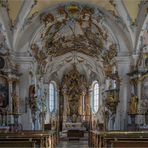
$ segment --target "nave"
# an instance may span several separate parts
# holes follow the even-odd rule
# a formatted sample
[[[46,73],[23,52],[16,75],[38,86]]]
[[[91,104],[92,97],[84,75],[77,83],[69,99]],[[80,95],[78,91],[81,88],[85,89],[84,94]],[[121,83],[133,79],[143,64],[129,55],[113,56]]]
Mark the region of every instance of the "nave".
[[[148,0],[0,0],[0,147],[45,147],[49,148],[62,147],[97,147],[103,148],[108,147],[148,147]]]

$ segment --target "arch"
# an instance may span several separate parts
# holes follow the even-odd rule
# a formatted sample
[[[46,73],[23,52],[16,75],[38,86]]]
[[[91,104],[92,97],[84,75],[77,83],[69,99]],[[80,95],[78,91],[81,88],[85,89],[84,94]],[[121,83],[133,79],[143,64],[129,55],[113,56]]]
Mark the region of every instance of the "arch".
[[[77,65],[79,69],[80,66],[82,70],[83,68],[83,72],[81,73],[84,73],[88,81],[89,81],[90,76],[92,73],[92,72],[96,74],[98,80],[102,83],[103,83],[105,74],[104,73],[103,65],[101,61],[97,61],[93,58],[89,56],[82,53],[77,53],[77,57],[80,59],[74,60],[72,53],[66,53],[66,54],[59,57],[56,57],[53,61],[49,62],[48,66],[46,68],[46,72],[45,77],[47,77],[47,80],[50,79],[51,75],[55,72],[58,74],[59,78],[59,80],[61,80],[65,70],[66,70],[70,69],[72,64],[76,62],[76,66]]]

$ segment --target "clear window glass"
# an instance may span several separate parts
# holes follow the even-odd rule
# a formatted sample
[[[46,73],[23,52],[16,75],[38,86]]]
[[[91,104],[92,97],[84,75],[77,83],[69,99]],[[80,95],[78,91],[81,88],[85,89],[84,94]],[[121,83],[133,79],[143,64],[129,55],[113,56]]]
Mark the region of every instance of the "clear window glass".
[[[93,86],[93,90],[92,103],[93,112],[96,113],[98,111],[99,107],[99,86],[98,82],[95,82]]]
[[[49,111],[52,112],[55,110],[56,94],[55,84],[54,83],[50,83],[49,86]]]

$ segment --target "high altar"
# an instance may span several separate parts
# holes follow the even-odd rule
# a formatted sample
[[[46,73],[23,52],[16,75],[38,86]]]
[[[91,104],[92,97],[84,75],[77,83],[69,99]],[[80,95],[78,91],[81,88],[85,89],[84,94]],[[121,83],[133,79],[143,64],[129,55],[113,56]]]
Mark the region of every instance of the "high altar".
[[[88,108],[86,108],[88,101],[86,96],[87,94],[87,87],[86,85],[87,83],[85,78],[83,74],[82,76],[77,69],[75,64],[74,66],[73,64],[73,68],[68,74],[64,75],[63,80],[63,86],[62,90],[64,98],[64,104],[63,121],[63,129],[69,129],[76,128],[80,129],[81,127],[82,122],[86,120],[87,113],[89,112],[85,111],[90,109]]]

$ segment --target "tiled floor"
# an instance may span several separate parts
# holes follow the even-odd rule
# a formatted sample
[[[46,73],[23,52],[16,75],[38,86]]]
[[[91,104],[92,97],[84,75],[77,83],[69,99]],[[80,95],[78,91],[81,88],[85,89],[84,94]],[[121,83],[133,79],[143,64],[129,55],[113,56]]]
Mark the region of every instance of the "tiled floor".
[[[56,148],[89,148],[88,145],[88,141],[60,141],[60,142],[57,146]]]

